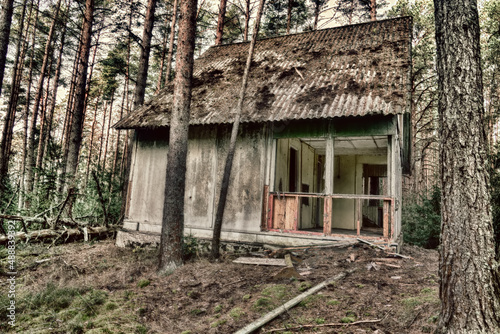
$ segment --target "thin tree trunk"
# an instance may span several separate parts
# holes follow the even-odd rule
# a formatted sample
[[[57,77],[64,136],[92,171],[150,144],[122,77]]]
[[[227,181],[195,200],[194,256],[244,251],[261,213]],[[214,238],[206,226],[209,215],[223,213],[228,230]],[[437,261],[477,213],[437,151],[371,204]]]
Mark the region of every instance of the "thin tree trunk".
[[[321,4],[321,0],[315,0],[314,17],[314,21],[313,30],[317,30],[319,18]]]
[[[290,34],[291,24],[292,8],[293,4],[293,0],[288,0],[287,17],[287,24],[286,33],[287,35]]]
[[[219,249],[223,218],[230,180],[231,172],[240,120],[247,88],[250,69],[256,42],[258,35],[260,24],[262,14],[265,0],[260,0],[258,11],[253,32],[253,36],[249,48],[245,70],[243,75],[239,98],[231,134],[230,142],[226,159],[223,177],[221,183],[219,199],[214,225],[213,234],[211,254],[212,259],[217,259],[220,255]]]
[[[3,81],[6,62],[8,46],[9,42],[11,25],[13,12],[13,0],[4,0],[1,7],[2,11],[0,18],[0,96],[2,91],[2,85]]]
[[[217,25],[216,38],[215,45],[221,45],[223,40],[223,33],[226,10],[227,0],[220,0],[219,8],[218,21]]]
[[[250,14],[250,10],[251,0],[245,0],[246,5],[245,18],[244,37],[244,41],[247,41],[248,39],[249,30]]]
[[[131,153],[132,141],[134,137],[134,130],[127,130],[125,135],[124,146],[121,165],[120,176],[123,181],[122,192],[122,203],[121,207],[120,214],[121,219],[125,218],[127,205],[127,196],[129,189],[129,184],[128,180],[130,172],[131,162]],[[129,91],[130,71],[130,58],[131,54],[130,49],[131,38],[130,31],[132,23],[132,1],[131,1],[129,17],[128,28],[129,33],[128,37],[127,50],[126,66],[125,85],[125,95],[127,115],[130,111]]]
[[[95,130],[96,125],[97,121],[97,112],[99,104],[99,102],[101,94],[98,94],[96,99],[92,125],[91,128],[91,132],[90,141],[88,147],[87,165],[86,169],[85,180],[85,184],[87,184],[90,171],[91,160],[92,156],[94,140]]]
[[[30,58],[29,72],[27,81],[26,104],[23,117],[24,119],[24,129],[23,144],[20,175],[20,187],[23,189],[20,189],[18,207],[20,209],[24,208],[30,203],[27,203],[25,195],[26,191],[26,181],[25,183],[28,142],[29,114],[31,96],[31,92],[33,72],[33,66],[34,64],[33,57]],[[37,29],[38,19],[40,0],[38,0],[37,5],[35,9],[35,18],[34,20],[31,47],[31,54],[34,54],[35,50],[36,35]]]
[[[157,95],[163,86],[163,73],[165,65],[165,60],[167,52],[167,43],[169,38],[169,34],[165,34],[163,39],[161,51],[160,62],[160,67],[159,65],[160,71],[158,77],[157,85],[155,93]],[[165,27],[169,26],[168,25],[168,15],[166,15],[165,22]]]
[[[84,21],[82,27],[82,45],[78,70],[78,77],[75,92],[75,106],[71,126],[71,130],[69,134],[69,144],[67,166],[66,164],[65,175],[70,182],[65,182],[65,188],[63,193],[66,193],[68,186],[76,181],[76,174],[78,165],[78,161],[82,139],[82,127],[84,119],[84,112],[85,96],[87,73],[90,49],[92,28],[94,9],[94,0],[86,0],[86,5]]]
[[[100,144],[98,157],[97,168],[99,170],[101,170],[100,165],[101,167],[101,162],[103,149],[104,143],[104,132],[107,116],[108,101],[105,101],[104,108],[102,115],[103,115],[101,129]]]
[[[69,1],[66,3],[67,7],[62,26],[62,32],[60,46],[58,52],[59,52],[57,61],[56,66],[56,71],[53,80],[53,85],[52,92],[49,99],[48,104],[48,126],[44,135],[44,142],[43,147],[47,148],[50,140],[53,124],[56,101],[57,101],[57,93],[59,86],[59,81],[61,73],[62,64],[63,58],[63,52],[65,44],[67,30],[66,25],[68,20],[69,10]],[[43,164],[43,156],[39,156],[37,159],[37,167],[41,168]],[[38,151],[42,150],[39,146]]]
[[[165,83],[169,82],[170,80],[172,64],[173,56],[173,52],[175,37],[175,30],[177,19],[177,14],[178,0],[174,0],[173,10],[171,22],[171,32],[169,44],[169,49],[166,64],[165,79]]]
[[[184,202],[187,147],[191,97],[196,28],[197,0],[181,1],[178,46],[176,62],[176,74],[175,78],[169,135],[169,148],[167,158],[167,163],[163,215],[158,271],[163,274],[170,273],[183,264],[183,254],[182,249],[184,225]]]
[[[52,59],[51,55],[50,46],[52,43],[55,28],[60,8],[61,0],[58,0],[53,20],[48,34],[44,52],[44,56],[40,72],[33,108],[29,132],[26,172],[26,190],[31,192],[34,188],[34,179],[36,162],[35,147],[35,136],[38,114],[42,97],[44,80],[46,75],[49,59]]]
[[[376,21],[377,19],[377,13],[376,6],[377,8],[376,0],[370,0],[370,13],[371,21]]]
[[[476,2],[460,0],[454,1],[434,1],[435,13],[438,81],[438,107],[440,122],[440,143],[442,200],[442,222],[439,270],[441,280],[440,285],[441,312],[437,329],[443,333],[498,333],[500,329],[500,281],[498,261],[495,257],[495,251],[490,201],[487,140],[485,128],[480,48],[479,22]]]
[[[134,97],[134,109],[140,106],[144,103],[145,91],[147,82],[147,78],[149,63],[149,58],[151,46],[152,33],[154,24],[154,18],[156,6],[156,0],[148,0],[148,5],[146,11],[145,21],[142,39],[141,51],[140,56],[138,73]]]
[[[104,147],[103,160],[103,165],[102,170],[105,171],[106,167],[107,154],[108,148],[108,144],[110,132],[110,128],[112,119],[112,114],[114,99],[114,93],[113,95],[110,102],[110,107],[108,120],[107,127],[105,143]]]
[[[12,73],[12,86],[4,125],[2,135],[2,140],[0,143],[0,193],[3,193],[5,189],[4,186],[5,179],[8,174],[10,155],[14,123],[15,119],[17,102],[18,98],[20,82],[22,75],[23,61],[19,61],[24,58],[25,43],[23,44],[23,40],[24,22],[26,10],[27,0],[24,0],[20,19],[18,23],[19,28],[16,47],[16,53]],[[29,16],[28,21],[29,23],[30,18]]]

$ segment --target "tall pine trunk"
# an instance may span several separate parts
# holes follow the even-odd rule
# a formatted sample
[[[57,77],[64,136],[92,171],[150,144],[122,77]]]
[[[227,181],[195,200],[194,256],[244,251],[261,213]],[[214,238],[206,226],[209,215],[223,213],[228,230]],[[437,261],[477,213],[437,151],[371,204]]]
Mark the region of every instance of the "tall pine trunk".
[[[75,106],[71,124],[71,129],[69,133],[69,138],[68,157],[65,172],[66,181],[63,193],[67,192],[69,185],[74,184],[78,165],[78,161],[82,139],[82,130],[84,118],[84,110],[86,87],[87,72],[91,41],[92,27],[94,12],[94,0],[86,0],[86,5],[84,19],[82,27],[82,45],[80,52],[77,79],[75,87]]]
[[[226,10],[227,0],[220,0],[219,9],[218,20],[217,25],[216,38],[215,45],[221,45],[223,40],[223,33]]]
[[[26,45],[23,41],[24,23],[26,10],[27,0],[24,0],[21,11],[21,16],[18,25],[19,27],[17,39],[16,50],[12,72],[12,85],[7,110],[7,114],[4,121],[4,125],[2,133],[2,139],[0,143],[0,193],[4,192],[5,181],[8,174],[10,155],[15,117],[17,108],[17,104],[22,73],[24,56]],[[31,14],[31,10],[27,21],[29,22]]]
[[[152,34],[154,23],[154,18],[156,6],[156,0],[148,0],[148,5],[146,11],[145,21],[142,39],[141,50],[139,62],[139,66],[137,80],[134,97],[134,109],[140,106],[144,103],[145,92],[147,81],[147,77],[149,65],[149,57],[151,48],[151,44]]]
[[[176,74],[174,84],[173,101],[169,133],[169,147],[168,151],[162,227],[158,272],[164,274],[172,272],[178,267],[183,265],[183,254],[182,250],[184,223],[184,198],[188,132],[190,115],[194,53],[196,30],[197,0],[187,0],[181,2],[178,47],[176,62]]]
[[[30,60],[27,82],[26,100],[24,112],[23,117],[24,125],[24,129],[22,155],[20,167],[20,187],[18,207],[21,209],[30,203],[26,203],[26,182],[25,182],[28,145],[29,112],[30,107],[31,95],[32,79],[33,75],[34,57],[32,56]],[[40,5],[40,0],[38,0],[35,9],[35,14],[31,43],[31,54],[34,54],[35,50],[35,46],[37,30],[39,9]]]
[[[48,34],[44,52],[44,56],[40,72],[40,75],[34,101],[32,115],[29,132],[26,165],[26,189],[24,190],[31,192],[34,188],[34,180],[36,161],[36,154],[35,145],[36,147],[35,137],[38,115],[42,99],[44,81],[47,73],[48,63],[52,56],[50,51],[60,7],[61,0],[58,0],[53,20]]]
[[[232,127],[230,142],[226,159],[223,177],[221,183],[219,199],[214,225],[213,234],[211,256],[214,259],[219,258],[220,254],[219,248],[223,219],[228,191],[237,137],[239,129],[240,120],[245,98],[251,64],[255,46],[259,31],[260,23],[265,0],[260,0],[259,6],[254,28],[252,40],[249,47],[248,55],[244,72],[234,121]]]
[[[442,227],[439,269],[441,278],[440,287],[441,313],[438,327],[442,333],[500,333],[500,282],[498,262],[495,256],[489,187],[489,179],[487,139],[485,131],[486,124],[484,116],[479,27],[477,5],[475,1],[434,1],[435,13],[438,81],[438,107],[440,122],[440,143],[442,202]]]
[[[1,7],[2,11],[0,15],[0,96],[2,91],[2,85],[3,81],[6,62],[10,33],[11,24],[13,12],[13,0],[4,0]]]

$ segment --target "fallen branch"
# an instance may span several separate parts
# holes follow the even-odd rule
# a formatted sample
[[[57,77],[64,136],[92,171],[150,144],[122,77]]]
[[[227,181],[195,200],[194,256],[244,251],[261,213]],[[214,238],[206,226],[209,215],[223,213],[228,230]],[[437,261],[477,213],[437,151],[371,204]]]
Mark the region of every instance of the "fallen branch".
[[[46,218],[30,217],[18,216],[10,215],[6,215],[0,214],[0,219],[2,219],[25,222],[29,225],[34,224],[32,223],[46,224]],[[87,223],[83,222],[73,221],[69,219],[65,218],[59,218],[59,223],[73,227],[77,227],[89,225]]]
[[[32,231],[28,233],[23,232],[19,232],[15,234],[15,239],[18,241],[27,241],[25,242],[34,241],[49,241],[55,239],[55,241],[62,239],[64,243],[70,240],[79,240],[84,238],[84,233],[79,227],[74,229],[68,229],[59,231],[50,229],[46,229],[42,230]],[[112,226],[108,227],[88,227],[88,235],[93,236],[106,235],[114,232],[121,227],[119,226]],[[0,236],[0,245],[6,245],[9,239],[7,236]]]
[[[349,326],[362,324],[371,323],[377,323],[382,321],[384,319],[374,319],[372,320],[362,320],[349,323],[332,323],[326,324],[304,325],[299,325],[301,326],[283,328],[273,329],[266,332],[268,333],[272,333],[280,331],[291,330],[297,330],[309,328],[329,327],[342,326]]]
[[[329,285],[334,282],[340,280],[344,278],[355,270],[350,271],[341,273],[332,278],[326,280],[303,293],[297,296],[291,300],[272,311],[241,329],[234,334],[248,334],[254,331],[272,320],[279,315],[287,311],[293,307],[298,304],[307,297],[315,293]]]

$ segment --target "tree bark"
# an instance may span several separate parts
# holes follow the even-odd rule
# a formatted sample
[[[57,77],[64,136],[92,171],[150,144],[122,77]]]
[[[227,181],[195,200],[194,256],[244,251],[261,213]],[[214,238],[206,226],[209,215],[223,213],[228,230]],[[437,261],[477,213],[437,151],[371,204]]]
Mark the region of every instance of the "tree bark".
[[[84,110],[86,87],[87,72],[90,49],[94,8],[94,0],[86,0],[86,6],[84,19],[82,27],[82,46],[80,53],[77,78],[77,82],[75,86],[75,106],[71,124],[71,129],[69,133],[69,139],[68,158],[65,171],[65,176],[69,182],[65,182],[65,185],[63,193],[66,193],[69,183],[74,183],[78,165],[78,161],[82,139],[82,127],[84,119]]]
[[[482,74],[480,61],[479,28],[477,5],[476,1],[444,1],[434,0],[435,13],[438,81],[438,106],[440,122],[440,143],[442,202],[442,228],[439,270],[441,279],[440,287],[441,313],[438,326],[439,331],[445,333],[500,333],[500,281],[494,245],[492,221],[490,202],[487,145],[483,104]]]
[[[371,21],[375,21],[377,20],[376,15],[377,17],[377,13],[376,6],[377,8],[376,0],[370,0],[370,13]]]
[[[165,191],[158,271],[162,274],[170,273],[183,264],[183,254],[182,250],[184,223],[184,204],[185,182],[188,132],[190,115],[194,53],[196,30],[197,0],[186,0],[181,3],[178,48],[176,62],[176,74],[174,83],[173,102],[170,125],[166,175]]]
[[[142,41],[141,50],[139,62],[139,66],[137,80],[135,88],[134,101],[134,110],[140,106],[144,103],[145,91],[146,87],[148,70],[149,64],[149,58],[151,47],[151,42],[154,23],[154,18],[156,6],[156,0],[148,0],[148,7],[147,5]]]
[[[13,11],[13,0],[4,0],[2,6],[2,12],[0,18],[0,96],[2,91],[2,85],[3,81],[6,62],[10,33]]]
[[[216,38],[215,45],[221,45],[223,40],[223,35],[224,23],[226,11],[227,0],[221,0],[219,6],[219,10],[217,26]]]
[[[220,255],[219,247],[223,218],[226,202],[229,185],[232,166],[240,120],[247,88],[250,69],[256,42],[258,36],[261,18],[265,0],[260,0],[259,6],[254,28],[252,40],[249,47],[245,70],[243,75],[239,98],[234,122],[232,128],[231,137],[225,164],[224,173],[222,178],[218,205],[214,224],[212,244],[211,255],[212,259],[217,259]]]

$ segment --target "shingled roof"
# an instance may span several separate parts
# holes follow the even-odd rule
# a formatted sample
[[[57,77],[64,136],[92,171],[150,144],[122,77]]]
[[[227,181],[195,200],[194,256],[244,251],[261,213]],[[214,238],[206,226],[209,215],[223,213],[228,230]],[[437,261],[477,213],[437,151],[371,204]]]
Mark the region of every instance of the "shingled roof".
[[[409,98],[411,35],[411,17],[398,18],[314,31],[265,39],[257,41],[241,122],[260,122],[330,118],[348,116],[360,116],[372,114],[397,114],[407,111]],[[195,61],[190,124],[218,124],[232,122],[248,51],[249,43],[237,43],[211,47]],[[169,125],[173,86],[170,84],[154,98],[117,123],[115,127],[120,129],[165,127]]]

